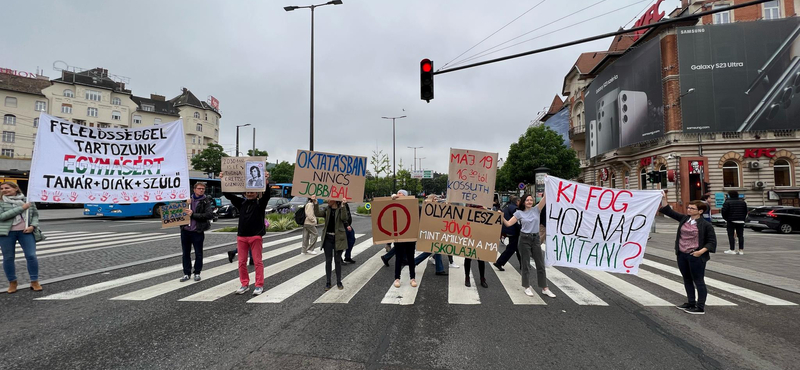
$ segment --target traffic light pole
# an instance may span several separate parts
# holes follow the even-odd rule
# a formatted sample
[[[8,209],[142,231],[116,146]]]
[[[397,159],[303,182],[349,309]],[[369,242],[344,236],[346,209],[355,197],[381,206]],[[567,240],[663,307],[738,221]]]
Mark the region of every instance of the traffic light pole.
[[[650,229],[651,234],[656,232],[656,220],[654,219]],[[654,174],[655,174],[655,160],[652,156],[651,159],[651,169]],[[656,184],[654,180],[652,183],[652,190],[656,190]]]

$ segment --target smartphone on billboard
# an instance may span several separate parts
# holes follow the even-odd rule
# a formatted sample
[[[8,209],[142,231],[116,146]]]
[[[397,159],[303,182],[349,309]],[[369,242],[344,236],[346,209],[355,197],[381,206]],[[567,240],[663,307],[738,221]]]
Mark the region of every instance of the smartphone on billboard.
[[[773,129],[772,123],[779,119],[785,122],[787,117],[796,117],[797,107],[800,102],[793,102],[797,92],[800,88],[800,57],[794,57],[791,62],[789,67],[781,76],[745,120],[739,128],[737,132],[748,131],[755,129]]]
[[[611,91],[598,100],[596,104],[597,120],[597,133],[596,137],[598,153],[602,153],[610,151],[617,148],[619,135],[618,131],[619,119],[617,105],[617,101],[619,94],[618,88]]]
[[[596,133],[597,121],[595,120],[590,120],[588,129],[589,143],[589,158],[592,158],[598,155],[597,146],[597,131]]]
[[[641,141],[647,125],[648,113],[648,107],[647,96],[645,92],[639,91],[621,90],[617,98],[619,117],[619,136],[619,142],[621,147],[627,146]]]
[[[745,92],[745,94],[749,94],[762,82],[764,86],[769,87],[773,81],[770,81],[769,75],[775,67],[779,67],[779,62],[783,60],[791,60],[793,56],[791,55],[785,56],[794,46],[795,42],[800,42],[800,23],[788,36],[762,67],[758,69],[758,76],[749,86]]]

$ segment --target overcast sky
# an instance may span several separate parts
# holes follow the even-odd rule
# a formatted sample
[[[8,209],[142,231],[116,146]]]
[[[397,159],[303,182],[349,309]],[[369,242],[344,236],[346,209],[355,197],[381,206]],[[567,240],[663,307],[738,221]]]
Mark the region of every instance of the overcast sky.
[[[610,39],[435,76],[435,99],[428,104],[419,99],[419,62],[425,58],[432,59],[436,70],[542,1],[460,0],[343,0],[344,5],[331,5],[315,9],[315,150],[369,157],[376,148],[392,157],[392,124],[381,116],[408,116],[397,121],[396,139],[397,159],[409,167],[414,154],[408,146],[423,146],[416,151],[423,168],[446,173],[449,147],[496,152],[504,159],[510,146],[562,88],[563,79],[581,52],[607,50]],[[316,4],[305,0],[189,1],[16,1],[3,2],[4,19],[0,24],[0,67],[29,71],[40,68],[52,79],[61,75],[51,67],[57,59],[81,68],[104,67],[112,74],[130,77],[129,87],[137,97],[157,93],[172,98],[187,86],[201,101],[212,95],[219,99],[222,113],[220,142],[232,155],[235,143],[235,125],[248,123],[256,128],[256,147],[269,151],[269,160],[293,161],[297,149],[309,149],[310,11],[305,8],[286,13],[283,6]],[[590,8],[501,46],[506,47],[629,5],[627,8],[498,52],[476,61],[522,52],[629,27],[653,0],[547,0],[464,55],[464,59],[596,3]],[[240,128],[240,152],[252,147],[252,127]],[[681,1],[664,0],[660,9],[669,14]]]

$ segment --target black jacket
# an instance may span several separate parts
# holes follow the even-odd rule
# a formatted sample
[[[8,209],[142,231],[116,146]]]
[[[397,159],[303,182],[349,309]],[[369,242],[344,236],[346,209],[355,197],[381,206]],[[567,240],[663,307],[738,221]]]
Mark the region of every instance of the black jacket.
[[[210,229],[210,220],[212,220],[214,215],[213,212],[214,208],[213,201],[210,197],[207,196],[198,202],[197,208],[192,210],[192,214],[190,218],[196,221],[196,227],[195,232],[202,232],[206,231]],[[188,227],[188,225],[181,227],[184,228]],[[191,202],[191,196],[190,199]]]
[[[698,231],[698,241],[699,249],[706,248],[708,251],[699,257],[707,261],[711,258],[709,253],[715,253],[717,244],[714,226],[709,222],[700,217],[696,220]],[[680,253],[679,244],[681,237],[681,228],[686,222],[690,220],[689,216],[676,212],[668,205],[661,208],[659,212],[679,222],[679,225],[676,236],[675,247],[676,256]]]
[[[723,207],[721,212],[722,216],[727,222],[738,221],[745,221],[747,216],[747,206],[745,201],[741,199],[729,199],[724,202]]]
[[[502,225],[501,233],[508,236],[519,235],[522,226],[518,223],[510,227]],[[510,220],[514,215],[515,211],[519,208],[516,205],[508,202],[503,210],[503,216],[506,221]]]
[[[262,236],[266,234],[265,219],[265,212],[270,196],[269,192],[264,192],[261,198],[250,200],[233,193],[222,193],[226,198],[230,200],[232,205],[238,209],[239,213],[238,229],[237,236],[247,237],[259,235]]]

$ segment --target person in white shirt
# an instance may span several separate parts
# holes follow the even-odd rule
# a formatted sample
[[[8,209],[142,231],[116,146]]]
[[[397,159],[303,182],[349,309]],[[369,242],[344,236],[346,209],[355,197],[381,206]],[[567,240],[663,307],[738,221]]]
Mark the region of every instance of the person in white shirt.
[[[509,220],[501,217],[505,226],[511,227],[519,221],[521,225],[520,237],[518,249],[521,256],[521,264],[522,285],[525,289],[525,294],[529,296],[534,296],[534,293],[530,286],[529,280],[530,258],[533,257],[537,272],[537,281],[538,285],[542,290],[542,294],[555,298],[555,294],[549,290],[547,283],[543,252],[540,245],[539,233],[540,217],[540,212],[546,204],[546,199],[544,195],[539,203],[534,206],[534,197],[530,194],[525,194],[522,197],[518,208]]]

